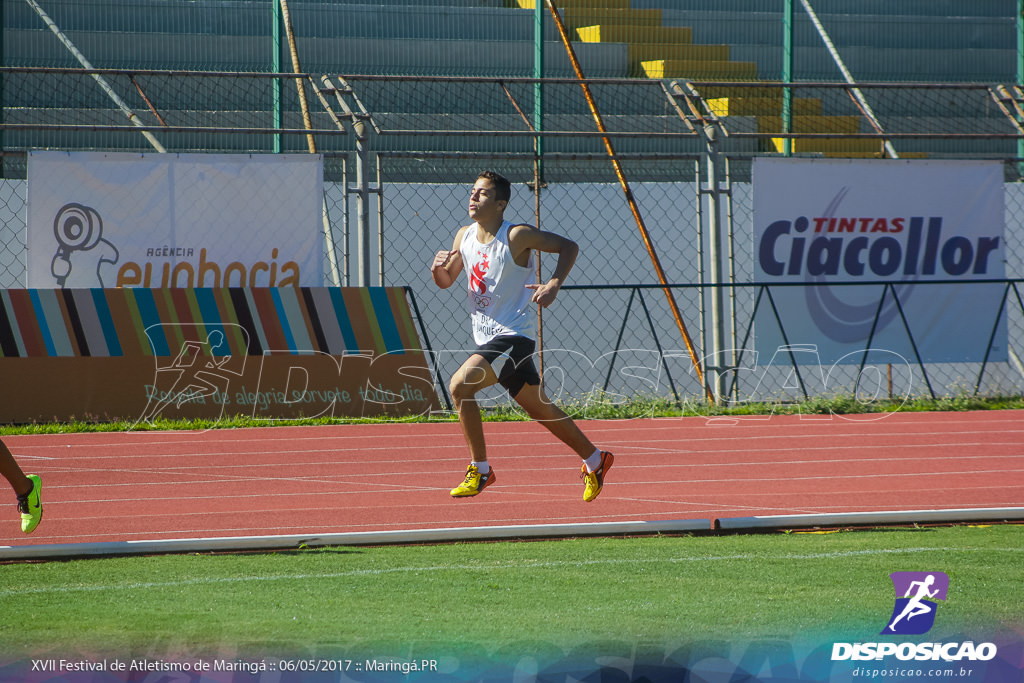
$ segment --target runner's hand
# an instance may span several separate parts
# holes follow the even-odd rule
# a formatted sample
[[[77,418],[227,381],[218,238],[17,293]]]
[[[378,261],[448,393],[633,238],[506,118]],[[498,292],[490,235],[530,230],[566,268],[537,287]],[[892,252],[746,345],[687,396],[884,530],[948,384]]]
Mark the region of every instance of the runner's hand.
[[[542,284],[527,284],[526,287],[535,291],[531,299],[532,302],[536,302],[540,307],[544,308],[553,303],[561,285],[549,283]]]
[[[457,252],[453,250],[445,250],[437,252],[433,261],[432,269],[442,268],[446,266],[452,258]]]

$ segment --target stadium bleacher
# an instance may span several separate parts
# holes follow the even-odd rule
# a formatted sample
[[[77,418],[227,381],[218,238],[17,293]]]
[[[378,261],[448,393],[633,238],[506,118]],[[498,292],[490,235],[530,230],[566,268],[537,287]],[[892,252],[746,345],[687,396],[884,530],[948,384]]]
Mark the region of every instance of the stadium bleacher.
[[[410,0],[303,0],[288,3],[305,68],[332,72],[528,76],[532,74],[533,0],[443,0],[427,3]],[[812,3],[851,71],[860,81],[945,82],[1012,82],[1016,76],[1016,42],[1013,3],[990,0],[955,2],[948,0],[818,0]],[[98,68],[155,68],[266,71],[270,66],[272,13],[268,3],[251,0],[86,0],[45,2],[46,10]],[[781,2],[761,0],[570,0],[561,2],[570,28],[603,25],[609,38],[623,38],[622,22],[632,25],[636,43],[658,43],[657,33],[678,44],[678,35],[685,30],[687,49],[756,65],[756,78],[776,80],[781,72]],[[11,66],[75,66],[72,59],[27,3],[4,4],[4,64]],[[841,76],[824,54],[820,39],[798,2],[795,27],[795,78],[799,80],[836,80]],[[579,43],[580,57],[592,77],[642,76],[630,64],[627,39]],[[554,26],[547,26],[549,76],[571,75],[568,61],[562,58]],[[629,20],[612,20],[610,9],[633,15]],[[487,50],[473,48],[486,40]]]
[[[303,70],[312,73],[508,77],[533,75],[533,0],[443,0],[427,3],[410,0],[292,0],[289,4]],[[776,81],[781,77],[782,3],[774,0],[560,0],[584,72],[591,78],[684,78],[693,80]],[[945,83],[1014,83],[1016,78],[1016,34],[1013,4],[1002,0],[900,0],[815,0],[812,4],[854,77],[863,82]],[[262,0],[51,0],[43,4],[56,23],[97,68],[266,72],[273,71],[272,4]],[[3,46],[6,66],[76,67],[80,66],[27,3],[4,3]],[[794,35],[794,81],[841,81],[841,76],[806,13],[797,1]],[[797,102],[795,132],[843,131],[867,125],[848,98],[820,103],[809,97]],[[928,111],[889,109],[881,102],[878,114],[908,126],[929,126],[928,119],[976,121],[1001,115],[994,110],[966,111],[957,106],[943,112],[941,102]],[[773,125],[774,104],[756,118],[735,95],[715,98],[719,115],[732,117],[734,130],[751,131]],[[568,77],[574,72],[550,20],[546,27],[545,76]],[[934,140],[906,147],[913,153],[958,153],[963,142]],[[409,113],[432,117],[453,104],[406,97]],[[609,116],[638,114],[636,101],[606,105]],[[556,101],[546,104],[551,115],[587,115],[578,105],[563,107]],[[877,144],[850,143],[843,153],[876,155]],[[96,92],[79,95],[90,101],[68,102],[64,106],[108,106]],[[1004,151],[1008,143],[988,142],[986,152]],[[289,72],[291,64],[282,52],[277,69]],[[8,93],[7,107],[29,104],[9,99],[29,95]],[[642,141],[630,145],[644,150]]]

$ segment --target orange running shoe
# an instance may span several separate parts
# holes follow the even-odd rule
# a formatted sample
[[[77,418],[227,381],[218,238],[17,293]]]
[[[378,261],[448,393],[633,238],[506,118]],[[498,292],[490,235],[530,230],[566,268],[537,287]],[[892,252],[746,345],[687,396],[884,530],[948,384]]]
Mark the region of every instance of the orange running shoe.
[[[609,452],[601,451],[601,465],[593,472],[588,472],[585,463],[582,467],[582,472],[581,476],[584,480],[585,484],[585,488],[583,499],[586,503],[595,499],[601,492],[607,472],[613,464],[614,460],[613,454]]]
[[[451,490],[450,495],[453,497],[469,497],[478,495],[482,490],[494,482],[496,478],[493,468],[485,475],[481,475],[476,465],[470,464],[467,469],[466,479],[459,486]]]

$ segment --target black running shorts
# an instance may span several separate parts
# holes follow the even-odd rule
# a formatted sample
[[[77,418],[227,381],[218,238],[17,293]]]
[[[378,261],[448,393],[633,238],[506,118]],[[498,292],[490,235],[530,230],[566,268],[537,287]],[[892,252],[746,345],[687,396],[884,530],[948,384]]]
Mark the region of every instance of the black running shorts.
[[[514,398],[526,384],[534,386],[541,384],[540,377],[533,360],[536,344],[535,340],[522,336],[513,335],[498,337],[485,344],[478,347],[475,353],[483,357],[493,366],[495,361],[506,353],[508,357],[498,374],[498,382],[508,390],[509,394]]]

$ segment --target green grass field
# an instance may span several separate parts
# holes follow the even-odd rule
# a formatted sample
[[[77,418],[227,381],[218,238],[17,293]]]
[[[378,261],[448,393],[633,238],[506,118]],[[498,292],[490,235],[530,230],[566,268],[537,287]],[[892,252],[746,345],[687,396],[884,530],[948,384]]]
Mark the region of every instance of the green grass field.
[[[62,660],[116,658],[122,661],[240,663],[210,679],[194,673],[173,680],[258,680],[262,671],[274,682],[436,680],[394,670],[368,672],[371,662],[438,661],[444,681],[585,680],[599,667],[601,680],[678,681],[685,671],[702,671],[691,680],[831,681],[879,675],[855,662],[832,662],[828,654],[834,642],[876,641],[891,613],[895,597],[889,574],[896,571],[943,571],[951,577],[948,599],[940,605],[928,639],[946,642],[994,638],[1008,644],[994,669],[975,662],[971,680],[1020,682],[1022,664],[1014,659],[1024,647],[1024,524],[844,530],[834,532],[701,535],[406,546],[313,548],[273,553],[197,554],[0,564],[0,681],[25,679],[35,665]],[[894,410],[1022,408],[1019,397],[1010,402],[954,398],[935,403],[916,401]],[[111,683],[149,679],[144,672],[69,675],[52,669],[33,680]],[[126,426],[85,421],[69,425],[26,425],[0,428],[0,434],[115,430]],[[678,414],[680,409],[660,402],[609,407],[608,418]],[[843,397],[793,407],[801,412],[862,412],[865,406]],[[182,429],[259,426],[241,418],[215,423],[167,423],[152,427]],[[930,670],[931,681],[963,681],[962,669]],[[329,663],[334,667],[317,675],[285,664]],[[714,413],[785,412],[780,406],[753,406]],[[496,410],[490,419],[516,419],[517,415]]]
[[[290,656],[299,657],[392,656],[425,657],[462,652],[512,653],[523,644],[556,654],[588,647],[671,648],[680,641],[786,639],[836,633],[859,640],[876,638],[893,608],[894,594],[888,575],[894,571],[943,571],[950,576],[949,598],[941,607],[933,634],[974,633],[976,639],[1004,625],[1024,626],[1024,525],[995,525],[743,535],[585,539],[398,547],[344,547],[269,553],[106,558],[0,566],[0,649],[6,658],[89,656]]]

